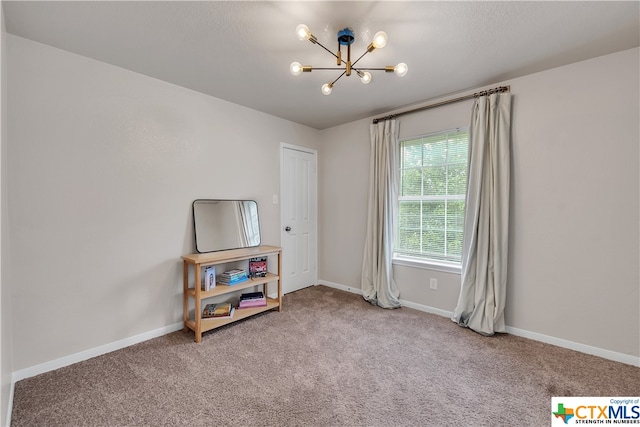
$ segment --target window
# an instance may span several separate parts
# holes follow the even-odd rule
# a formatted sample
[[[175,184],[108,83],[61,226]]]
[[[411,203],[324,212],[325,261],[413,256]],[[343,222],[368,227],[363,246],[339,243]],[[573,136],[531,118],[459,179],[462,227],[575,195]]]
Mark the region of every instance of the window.
[[[407,139],[400,142],[400,175],[398,197],[398,224],[395,253],[396,257],[408,257],[441,264],[459,267],[461,260],[466,189],[467,181],[468,145],[468,129],[456,130]]]

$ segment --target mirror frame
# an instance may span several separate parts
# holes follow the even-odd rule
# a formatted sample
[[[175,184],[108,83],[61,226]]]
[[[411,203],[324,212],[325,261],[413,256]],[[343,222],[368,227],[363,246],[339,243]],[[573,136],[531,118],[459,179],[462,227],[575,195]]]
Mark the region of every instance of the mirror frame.
[[[258,205],[257,201],[250,199],[197,199],[192,202],[192,215],[194,235],[194,245],[197,253],[205,253],[218,252],[228,250],[248,248],[260,246],[261,242],[260,220],[259,215]],[[257,219],[258,243],[254,245],[222,247],[211,250],[207,248],[200,248],[198,244],[198,228],[196,218],[196,204],[199,202],[253,202],[255,205]]]

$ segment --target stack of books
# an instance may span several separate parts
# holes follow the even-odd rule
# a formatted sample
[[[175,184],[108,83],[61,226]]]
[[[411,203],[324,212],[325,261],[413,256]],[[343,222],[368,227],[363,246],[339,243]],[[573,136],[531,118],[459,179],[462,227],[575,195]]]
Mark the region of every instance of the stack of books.
[[[234,317],[233,316],[235,309],[230,303],[219,303],[217,304],[207,304],[203,311],[202,318],[205,319],[214,318],[221,319]]]
[[[267,259],[266,255],[261,257],[255,257],[249,259],[249,273],[250,277],[263,277],[267,276]]]
[[[218,279],[219,282],[228,285],[234,285],[248,280],[248,276],[246,271],[241,269],[232,269],[234,270],[225,271]]]
[[[245,308],[262,307],[267,305],[267,302],[263,292],[254,292],[250,293],[243,293],[240,297],[238,308],[241,309]]]

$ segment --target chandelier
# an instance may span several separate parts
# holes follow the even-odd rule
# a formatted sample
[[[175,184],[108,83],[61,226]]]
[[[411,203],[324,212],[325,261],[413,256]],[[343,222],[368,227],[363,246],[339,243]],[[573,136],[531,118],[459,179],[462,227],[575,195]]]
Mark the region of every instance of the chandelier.
[[[333,81],[322,86],[321,90],[324,95],[330,95],[334,85],[343,75],[350,76],[354,70],[363,84],[368,84],[372,78],[370,71],[378,71],[392,72],[401,77],[407,74],[408,68],[405,63],[400,63],[395,66],[386,66],[382,68],[366,68],[356,67],[356,64],[368,53],[385,46],[388,38],[386,33],[382,31],[377,32],[374,36],[372,41],[368,46],[365,52],[353,62],[351,60],[351,46],[355,39],[353,31],[348,28],[341,30],[337,33],[338,49],[336,53],[333,52],[320,43],[316,37],[312,34],[306,25],[301,24],[296,27],[297,36],[301,40],[307,39],[312,43],[320,46],[336,58],[336,63],[337,67],[322,68],[314,67],[310,65],[302,65],[298,62],[292,62],[290,66],[290,72],[295,76],[299,75],[303,72],[310,72],[314,70],[342,70],[342,73]],[[342,47],[346,45],[347,53],[347,57],[346,61],[342,59]]]

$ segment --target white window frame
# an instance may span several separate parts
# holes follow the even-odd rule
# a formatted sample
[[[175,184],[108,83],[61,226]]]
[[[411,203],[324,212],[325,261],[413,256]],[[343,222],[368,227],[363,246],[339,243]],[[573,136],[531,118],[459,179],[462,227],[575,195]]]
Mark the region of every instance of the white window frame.
[[[420,257],[414,257],[404,254],[394,252],[392,262],[395,265],[399,265],[458,274],[461,274],[461,263],[433,260]],[[402,142],[406,141],[443,134],[468,130],[468,126],[464,126],[451,129],[434,132],[427,134],[420,135],[403,138],[398,142],[398,160],[401,155]],[[396,210],[399,211],[399,204],[401,200],[425,200],[425,198],[420,196],[408,196],[402,197],[398,187],[398,196],[396,202]],[[465,200],[465,208],[466,206],[466,195],[464,196],[447,196],[437,197],[437,200],[447,199],[450,200]],[[399,160],[396,172],[399,174],[397,181],[396,179],[399,188],[401,184],[400,179],[400,162]],[[395,225],[397,231],[398,224]]]

